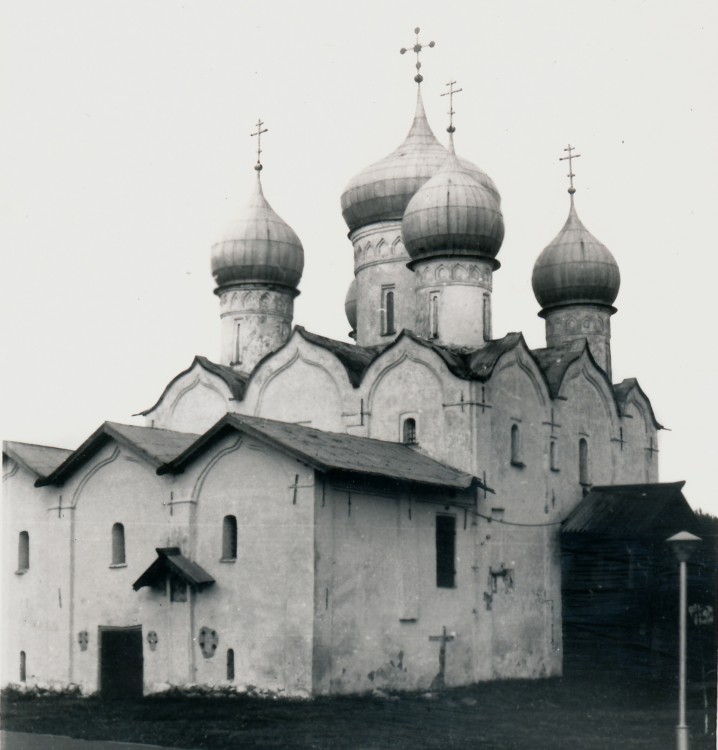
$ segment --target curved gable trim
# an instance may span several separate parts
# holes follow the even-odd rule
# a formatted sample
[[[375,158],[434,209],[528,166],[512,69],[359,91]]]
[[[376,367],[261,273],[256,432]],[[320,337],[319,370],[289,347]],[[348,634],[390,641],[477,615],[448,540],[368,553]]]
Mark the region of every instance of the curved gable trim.
[[[658,430],[668,429],[657,421],[650,400],[635,378],[628,378],[612,388],[616,402],[619,415],[624,417],[626,407],[634,400],[639,404],[644,404],[655,429]]]

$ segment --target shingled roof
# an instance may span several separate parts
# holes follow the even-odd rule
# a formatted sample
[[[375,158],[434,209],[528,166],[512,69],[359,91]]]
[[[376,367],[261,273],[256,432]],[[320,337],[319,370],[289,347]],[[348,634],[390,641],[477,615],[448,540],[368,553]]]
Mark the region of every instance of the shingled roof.
[[[181,472],[199,454],[229,431],[237,431],[279,448],[322,473],[339,472],[366,475],[405,483],[426,485],[461,490],[485,486],[478,478],[435,460],[404,444],[339,433],[328,432],[301,425],[229,413],[220,420],[206,433],[173,460],[158,469],[159,474]]]
[[[78,448],[67,455],[64,461],[46,476],[42,477],[35,482],[35,486],[60,485],[78,468],[93,456],[109,441],[114,440],[142,457],[155,468],[171,460],[199,438],[197,434],[177,432],[170,430],[105,422]]]
[[[698,520],[681,492],[685,482],[663,483],[598,486],[593,488],[564,521],[561,528],[563,534],[589,534],[615,537],[656,536],[666,539],[673,534],[683,530],[698,534],[700,530]]]
[[[73,451],[55,447],[11,441],[3,441],[3,453],[37,477],[44,477],[53,472]]]

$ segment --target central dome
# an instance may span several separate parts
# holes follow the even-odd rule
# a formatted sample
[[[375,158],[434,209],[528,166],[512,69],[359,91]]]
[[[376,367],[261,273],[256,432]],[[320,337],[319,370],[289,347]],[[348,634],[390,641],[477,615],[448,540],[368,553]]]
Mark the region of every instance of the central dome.
[[[342,214],[350,231],[380,221],[400,221],[409,202],[418,189],[438,171],[446,161],[448,150],[437,140],[428,123],[419,90],[414,121],[404,142],[392,153],[378,162],[364,169],[349,182],[341,197]],[[501,203],[498,191],[492,180],[475,165],[466,160],[458,159],[462,169],[494,196],[496,203]]]
[[[405,247],[412,261],[437,256],[475,256],[494,260],[501,246],[504,235],[504,226],[499,201],[495,194],[475,179],[473,175],[466,171],[454,152],[453,137],[449,153],[442,168],[417,191],[408,204],[402,222],[402,234]]]

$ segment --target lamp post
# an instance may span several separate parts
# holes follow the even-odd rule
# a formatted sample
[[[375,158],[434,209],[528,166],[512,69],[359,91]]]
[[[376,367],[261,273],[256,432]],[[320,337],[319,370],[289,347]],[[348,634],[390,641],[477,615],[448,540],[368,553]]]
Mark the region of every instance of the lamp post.
[[[696,544],[700,542],[700,538],[684,530],[666,540],[671,546],[679,562],[680,571],[679,646],[679,722],[677,726],[677,750],[688,750],[688,730],[685,717],[686,689],[686,626],[687,604],[687,583],[686,562],[690,557]]]

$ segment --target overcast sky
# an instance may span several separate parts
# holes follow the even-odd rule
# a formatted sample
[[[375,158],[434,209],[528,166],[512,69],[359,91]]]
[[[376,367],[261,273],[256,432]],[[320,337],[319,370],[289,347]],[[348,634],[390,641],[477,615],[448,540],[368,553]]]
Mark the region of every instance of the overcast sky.
[[[658,420],[672,430],[660,434],[662,481],[684,479],[691,504],[718,514],[714,477],[715,446],[716,208],[718,201],[718,4],[713,0],[478,2],[265,0],[261,2],[4,0],[0,21],[2,315],[3,319],[2,437],[74,448],[106,419],[124,422],[156,401],[167,382],[199,354],[218,359],[219,315],[209,268],[209,248],[225,223],[240,211],[252,188],[255,139],[248,137],[260,115],[270,130],[262,140],[265,196],[303,241],[306,261],[294,321],[329,337],[347,339],[343,300],[352,276],[352,251],[338,201],[351,176],[395,149],[411,125],[415,101],[414,56],[398,54],[414,42],[413,27],[437,45],[423,54],[424,100],[436,136],[446,142],[447,100],[439,97],[452,77],[464,91],[455,98],[456,150],[490,174],[501,192],[506,234],[494,283],[494,336],[521,329],[531,347],[544,346],[544,332],[530,283],[534,259],[562,227],[568,211],[566,163],[557,161],[570,141],[582,156],[575,163],[578,212],[587,228],[614,252],[623,279],[613,322],[614,381],[636,376],[652,401]]]

